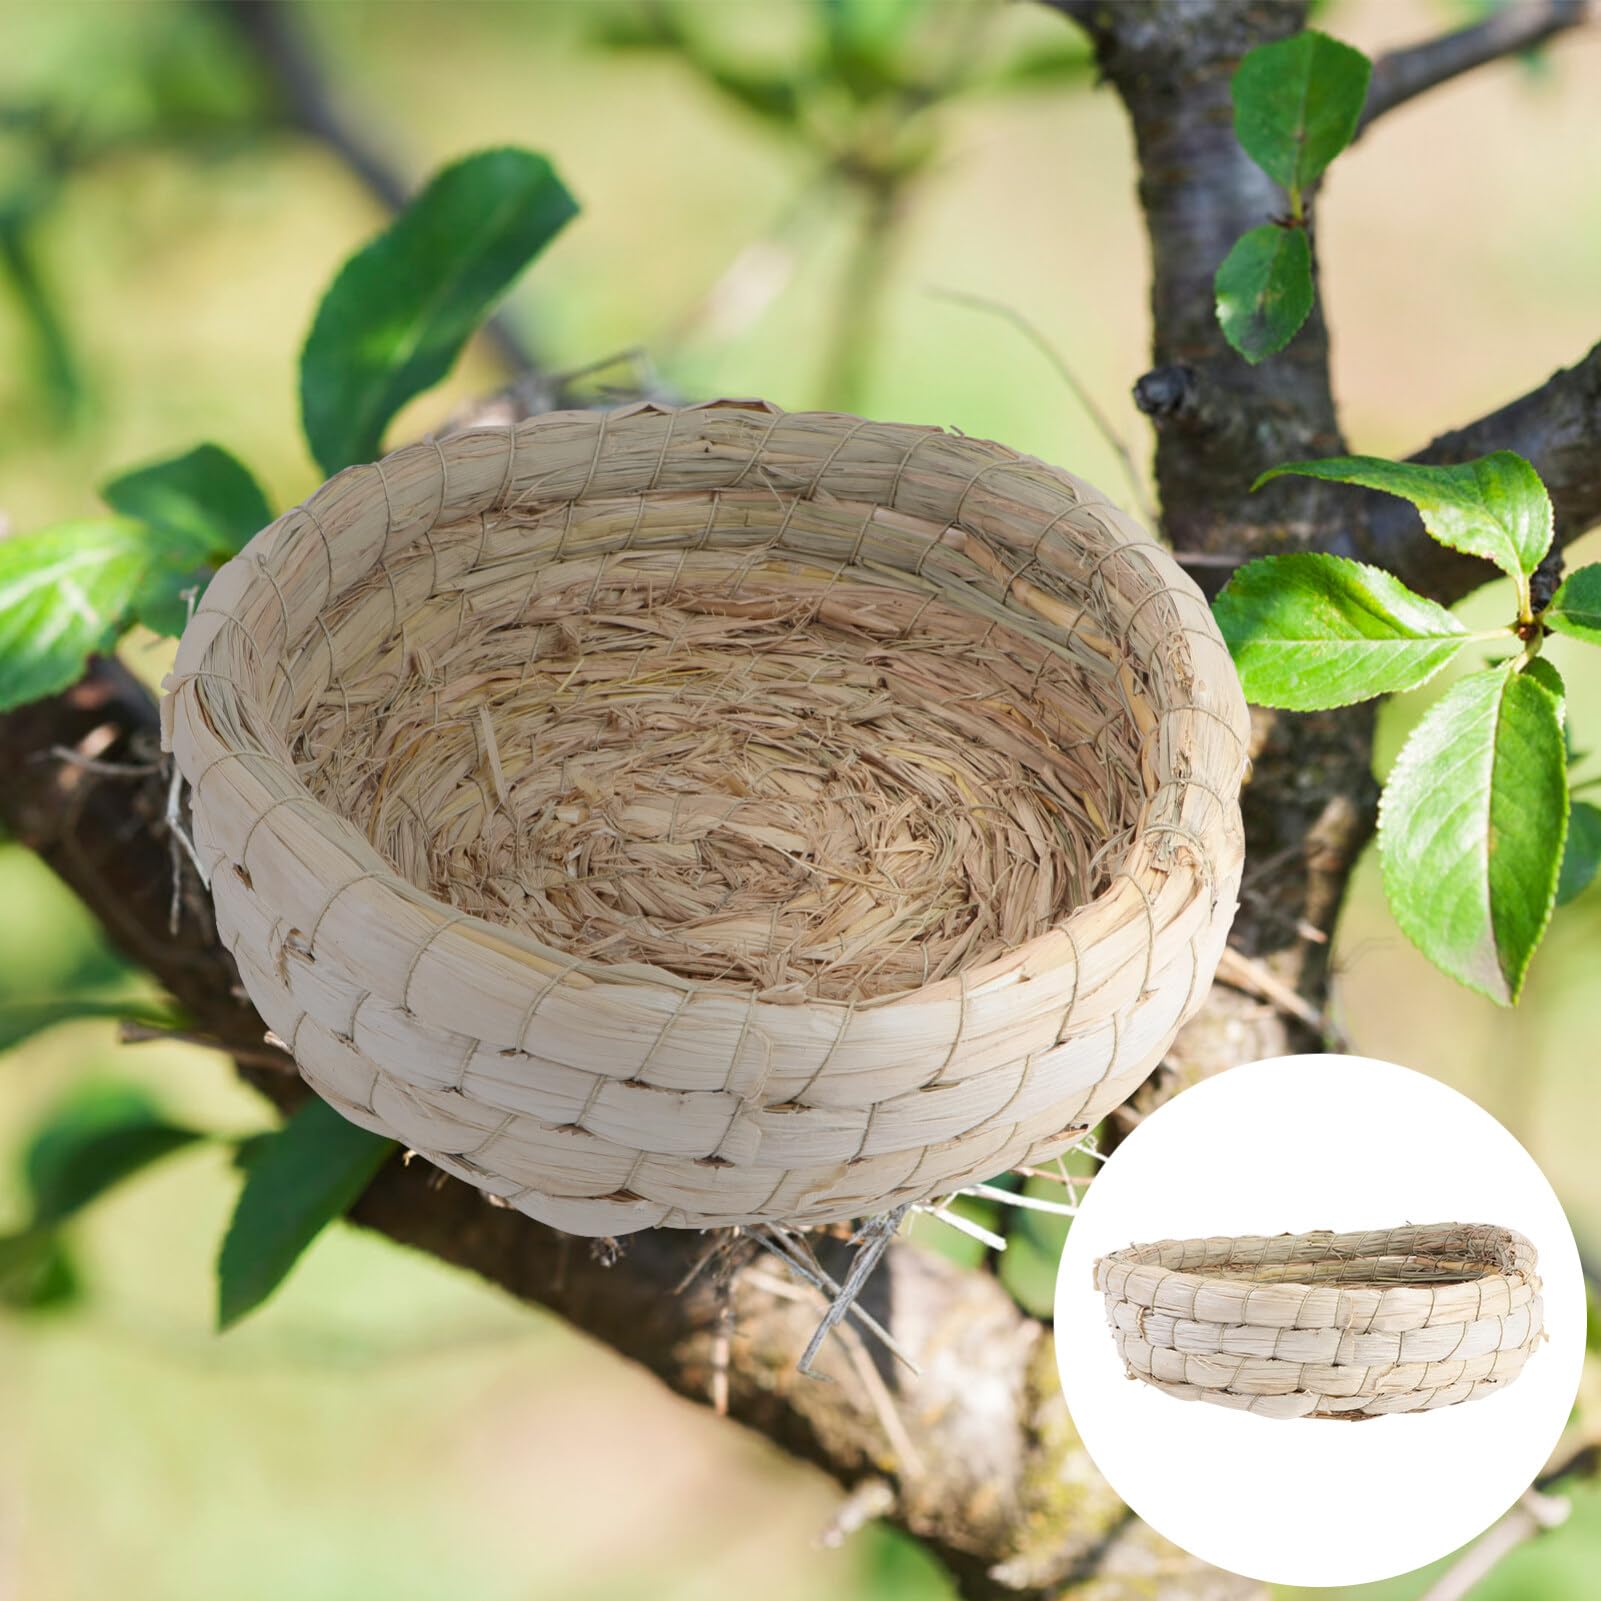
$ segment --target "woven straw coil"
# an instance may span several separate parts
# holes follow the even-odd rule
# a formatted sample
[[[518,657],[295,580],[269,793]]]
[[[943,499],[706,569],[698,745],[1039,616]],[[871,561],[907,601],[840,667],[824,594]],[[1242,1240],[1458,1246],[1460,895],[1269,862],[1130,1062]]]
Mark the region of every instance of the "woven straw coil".
[[[775,1220],[813,1224],[919,1201],[1064,1147],[1143,1081],[1208,988],[1235,905],[1242,855],[1238,806],[1248,724],[1236,677],[1201,594],[1158,545],[1084,482],[996,445],[932,430],[723,401],[696,408],[560,413],[430,441],[342,473],[270,526],[216,576],[184,636],[164,708],[222,930],[253,1001],[316,1090],[345,1113],[541,1220],[582,1235]]]
[[[1362,1417],[1439,1408],[1491,1394],[1516,1378],[1542,1334],[1542,1307],[1535,1249],[1525,1237],[1504,1228],[1456,1223],[1365,1232],[1194,1239],[1132,1246],[1096,1261],[1093,1278],[1106,1300],[1109,1327],[1129,1374],[1174,1397],[1203,1400],[1272,1417]]]

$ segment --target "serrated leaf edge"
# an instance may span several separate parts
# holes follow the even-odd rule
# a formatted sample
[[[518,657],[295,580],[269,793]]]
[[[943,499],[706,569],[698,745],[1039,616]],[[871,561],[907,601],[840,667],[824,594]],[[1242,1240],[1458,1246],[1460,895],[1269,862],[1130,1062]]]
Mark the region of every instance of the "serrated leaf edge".
[[[1364,703],[1386,694],[1408,693],[1429,683],[1455,659],[1456,655],[1471,638],[1469,631],[1450,611],[1428,597],[1420,595],[1393,574],[1372,564],[1326,552],[1304,551],[1255,558],[1235,571],[1219,593],[1218,600],[1240,576],[1305,556],[1311,556],[1357,570],[1366,578],[1377,577],[1383,583],[1394,583],[1412,602],[1432,607],[1446,619],[1460,637],[1453,644],[1451,635],[1440,636],[1436,643],[1451,646],[1451,651],[1420,677],[1396,688],[1353,699],[1325,699],[1289,701],[1264,698],[1247,690],[1248,703],[1270,709],[1293,711],[1329,710]],[[1234,647],[1225,634],[1225,644],[1234,660]],[[1428,636],[1423,636],[1418,643],[1424,643]]]
[[[1568,829],[1570,804],[1563,808],[1560,831],[1553,857],[1556,867],[1542,922],[1514,982],[1508,980],[1499,945],[1494,945],[1497,967],[1508,989],[1505,998],[1473,980],[1447,970],[1429,954],[1390,893],[1390,872],[1388,848],[1389,819],[1394,809],[1390,804],[1392,785],[1427,722],[1443,701],[1443,696],[1426,710],[1407,738],[1385,778],[1378,801],[1375,834],[1385,899],[1398,926],[1425,959],[1454,982],[1506,1008],[1517,1004],[1534,954],[1542,943],[1555,910],[1555,896]],[[1481,671],[1504,673],[1508,684],[1514,675],[1510,667],[1485,669]],[[1558,699],[1544,685],[1540,687],[1550,700]],[[1465,684],[1476,674],[1457,681]]]

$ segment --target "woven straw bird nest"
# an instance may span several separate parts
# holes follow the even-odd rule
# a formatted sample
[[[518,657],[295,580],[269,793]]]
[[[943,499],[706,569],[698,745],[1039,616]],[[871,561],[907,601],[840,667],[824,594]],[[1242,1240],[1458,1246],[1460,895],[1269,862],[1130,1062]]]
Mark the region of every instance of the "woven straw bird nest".
[[[165,709],[219,923],[253,1001],[315,1089],[343,1112],[539,1219],[581,1235],[778,1220],[804,1225],[892,1210],[1061,1149],[1133,1091],[1207,990],[1235,905],[1242,855],[1238,805],[1248,723],[1235,674],[1200,593],[1165,553],[1088,484],[996,445],[924,429],[726,401],[693,408],[554,414],[420,444],[338,475],[221,569],[185,633]]]
[[[1535,1249],[1526,1238],[1508,1229],[1455,1223],[1366,1232],[1195,1239],[1133,1246],[1096,1261],[1095,1286],[1104,1294],[1113,1338],[1129,1374],[1174,1397],[1203,1400],[1275,1418],[1312,1417],[1358,1418],[1444,1407],[1493,1393],[1516,1378],[1544,1331]]]

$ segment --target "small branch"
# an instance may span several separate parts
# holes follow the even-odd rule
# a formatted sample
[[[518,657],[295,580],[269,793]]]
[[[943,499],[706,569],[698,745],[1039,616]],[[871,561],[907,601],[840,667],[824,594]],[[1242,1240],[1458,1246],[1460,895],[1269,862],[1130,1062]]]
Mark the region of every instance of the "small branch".
[[[234,28],[258,66],[269,76],[278,92],[287,122],[331,151],[387,211],[400,212],[412,197],[413,187],[381,147],[338,104],[319,63],[289,7],[280,0],[209,0]],[[484,333],[510,372],[519,377],[539,370],[539,363],[523,337],[498,313],[484,324]]]
[[[294,1062],[283,1050],[268,1044],[255,1048],[240,1042],[226,1042],[216,1036],[197,1030],[154,1026],[125,1018],[118,1025],[118,1043],[130,1045],[145,1043],[182,1043],[227,1053],[239,1064],[294,1077],[296,1072]]]
[[[1255,424],[1247,397],[1236,391],[1207,384],[1193,367],[1181,362],[1155,368],[1142,375],[1133,386],[1133,398],[1137,409],[1149,418],[1157,430],[1176,430],[1192,436],[1194,449],[1247,451]]]
[[[1367,99],[1358,128],[1359,134],[1381,116],[1433,88],[1478,67],[1530,49],[1561,32],[1583,24],[1592,14],[1590,0],[1518,0],[1495,10],[1484,22],[1383,55],[1375,63]]]
[[[905,196],[902,182],[885,179],[862,185],[865,208],[837,295],[837,308],[822,365],[820,385],[824,405],[847,411],[859,410],[868,383],[884,299],[901,238]]]
[[[1571,1431],[1561,1440],[1551,1458],[1534,1480],[1534,1489],[1545,1491],[1571,1477],[1577,1476],[1593,1478],[1601,1471],[1601,1435],[1594,1428],[1583,1431]]]
[[[1457,1559],[1424,1595],[1421,1601],[1462,1601],[1511,1552],[1540,1533],[1564,1522],[1571,1511],[1571,1503],[1565,1498],[1548,1496],[1531,1486],[1502,1518],[1465,1549]]]
[[[1575,1476],[1593,1477],[1597,1470],[1601,1441],[1592,1431],[1565,1437],[1535,1481],[1506,1514],[1466,1548],[1420,1601],[1463,1601],[1506,1555],[1537,1535],[1566,1521],[1572,1506],[1567,1498],[1546,1493],[1555,1485]]]
[[[1499,449],[1510,449],[1528,458],[1540,473],[1554,504],[1557,548],[1567,544],[1601,521],[1601,343],[1574,366],[1559,371],[1540,386],[1481,419],[1437,438],[1408,459],[1429,465],[1464,461]],[[1338,551],[1383,565],[1413,587],[1451,603],[1486,581],[1491,573],[1485,563],[1450,550],[1427,537],[1413,508],[1391,496],[1372,496],[1367,517]]]
[[[997,316],[1011,324],[1052,367],[1067,387],[1102,439],[1118,458],[1133,499],[1135,511],[1147,528],[1154,531],[1158,525],[1158,513],[1127,443],[1067,360],[1030,320],[1006,303],[992,298],[942,286],[933,286],[927,291],[936,298]]]
[[[829,1523],[818,1537],[818,1544],[826,1549],[836,1549],[867,1523],[885,1515],[893,1508],[895,1499],[893,1490],[883,1479],[870,1477],[859,1482],[840,1505]]]
[[[1231,947],[1226,947],[1216,969],[1218,979],[1268,1002],[1302,1023],[1317,1036],[1328,1032],[1327,1019],[1302,996],[1279,978],[1261,962],[1253,959]]]

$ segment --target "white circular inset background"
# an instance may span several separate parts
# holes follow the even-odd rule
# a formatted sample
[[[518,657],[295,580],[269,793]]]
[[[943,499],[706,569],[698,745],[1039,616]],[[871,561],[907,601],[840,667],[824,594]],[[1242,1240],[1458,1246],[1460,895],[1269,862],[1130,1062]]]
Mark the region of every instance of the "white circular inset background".
[[[1304,1586],[1355,1585],[1411,1571],[1465,1544],[1507,1510],[1545,1464],[1564,1427],[1580,1382],[1585,1336],[1584,1282],[1571,1229],[1550,1185],[1523,1147],[1481,1107],[1431,1078],[1391,1064],[1347,1055],[1280,1058],[1238,1067],[1178,1095],[1137,1126],[1097,1174],[1069,1233],[1055,1293],[1057,1360],[1071,1417],[1092,1460],[1124,1501],[1162,1535],[1209,1563],[1263,1582]],[[1451,1407],[1362,1420],[1270,1419],[1202,1402],[1177,1400],[1124,1373],[1092,1275],[1096,1258],[1135,1243],[1202,1236],[1347,1231],[1449,1222],[1493,1224],[1517,1230],[1536,1245],[1548,1336],[1505,1390]]]

